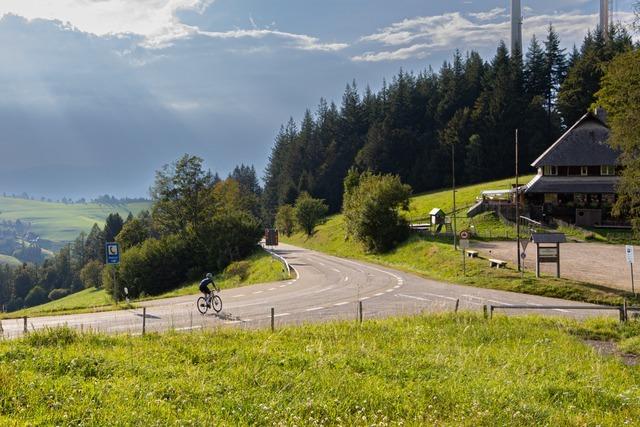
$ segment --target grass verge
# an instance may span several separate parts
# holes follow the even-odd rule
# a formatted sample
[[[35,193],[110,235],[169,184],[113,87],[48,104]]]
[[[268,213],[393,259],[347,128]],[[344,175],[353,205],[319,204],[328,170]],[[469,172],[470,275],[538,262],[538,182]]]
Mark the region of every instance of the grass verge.
[[[16,342],[0,343],[0,424],[7,425],[406,425],[528,426],[533,425],[626,425],[640,420],[640,371],[612,357],[602,357],[567,331],[572,322],[552,319],[496,317],[491,323],[474,314],[424,316],[365,322],[362,326],[346,322],[281,329],[277,332],[225,329],[211,333],[150,335],[142,337],[82,335],[67,329],[38,332]]]
[[[134,308],[138,302],[150,300],[197,294],[199,281],[158,296],[146,297],[133,301],[132,305],[122,304],[115,304],[105,290],[87,289],[58,300],[41,305],[6,314],[0,318],[13,318],[26,316],[33,317],[66,314],[73,314]],[[222,289],[226,289],[260,283],[274,282],[288,279],[283,271],[283,265],[261,249],[245,260],[233,264],[224,272],[216,277],[215,281]]]
[[[292,244],[342,257],[363,260],[394,268],[428,278],[471,286],[517,292],[600,304],[621,305],[626,298],[630,303],[639,304],[640,300],[628,292],[572,280],[547,277],[536,278],[532,272],[526,272],[523,278],[515,269],[508,268],[498,270],[490,268],[487,261],[482,259],[467,259],[466,264],[467,275],[463,275],[461,253],[453,250],[451,242],[447,240],[414,235],[394,250],[384,254],[367,254],[357,242],[345,239],[346,234],[342,216],[338,215],[328,219],[326,223],[319,226],[312,238],[299,233],[283,240]]]

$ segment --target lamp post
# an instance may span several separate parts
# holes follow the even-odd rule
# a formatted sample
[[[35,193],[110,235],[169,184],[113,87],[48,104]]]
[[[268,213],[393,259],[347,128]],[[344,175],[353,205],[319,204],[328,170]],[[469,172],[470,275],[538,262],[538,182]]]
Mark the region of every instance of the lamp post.
[[[456,190],[455,167],[455,144],[453,143],[451,144],[452,150],[452,182],[453,204],[453,209],[452,228],[454,249],[456,250],[458,249],[457,242],[456,227],[457,229],[456,216]]]

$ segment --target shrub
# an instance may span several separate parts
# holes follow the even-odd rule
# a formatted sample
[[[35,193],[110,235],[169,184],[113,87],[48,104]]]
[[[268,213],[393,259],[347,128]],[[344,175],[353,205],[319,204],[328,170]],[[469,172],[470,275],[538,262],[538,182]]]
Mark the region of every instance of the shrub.
[[[251,266],[250,262],[246,261],[240,261],[230,264],[224,271],[225,277],[229,278],[237,276],[242,282],[248,278],[250,266]]]
[[[327,214],[328,210],[328,206],[320,199],[315,199],[305,192],[300,195],[297,200],[295,206],[295,215],[298,226],[310,237],[313,233],[315,228]]]
[[[289,205],[282,205],[278,210],[276,217],[276,226],[278,230],[282,233],[287,236],[291,236],[293,233],[295,225],[295,210],[293,206]]]
[[[26,307],[30,307],[42,304],[47,302],[48,295],[46,291],[40,286],[36,286],[30,290],[26,297],[24,302]]]
[[[101,288],[103,284],[102,281],[102,271],[104,267],[100,261],[94,260],[89,262],[84,266],[80,272],[80,278],[85,288],[95,287],[97,289]]]
[[[71,291],[68,289],[54,289],[49,293],[48,298],[50,301],[54,301],[62,298],[67,296],[71,294]]]
[[[375,175],[367,172],[356,178],[350,172],[349,183],[345,182],[344,213],[347,233],[363,244],[366,251],[373,252],[386,252],[408,237],[409,229],[407,220],[400,215],[400,210],[407,210],[409,206],[409,199],[411,192],[411,187],[402,183],[398,176],[390,175]]]

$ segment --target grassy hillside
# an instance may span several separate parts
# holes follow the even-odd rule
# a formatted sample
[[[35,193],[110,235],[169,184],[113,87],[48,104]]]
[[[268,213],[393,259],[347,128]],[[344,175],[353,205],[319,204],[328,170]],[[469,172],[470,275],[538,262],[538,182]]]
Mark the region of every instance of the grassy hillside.
[[[415,235],[391,252],[384,254],[366,254],[359,243],[347,239],[342,215],[335,215],[318,227],[316,233],[310,238],[300,232],[289,238],[282,238],[286,242],[343,257],[359,259],[377,263],[438,280],[480,287],[519,292],[589,302],[611,304],[622,304],[624,298],[640,303],[640,299],[628,293],[599,286],[570,280],[547,277],[537,279],[532,272],[527,272],[523,277],[513,268],[497,270],[490,268],[487,261],[482,259],[467,259],[466,263],[467,275],[463,275],[461,253],[454,251],[451,238],[437,237],[430,237]],[[412,212],[428,212],[434,206],[447,208],[445,198],[447,192],[440,192],[418,196],[412,200]],[[504,234],[511,228],[503,225],[493,214],[489,213],[474,219],[476,228],[484,234],[490,229],[494,235]],[[479,194],[484,189],[495,189],[501,185],[508,185],[509,180],[463,188],[460,192],[462,202],[473,203],[474,194]]]
[[[286,328],[276,332],[224,329],[209,333],[151,335],[144,337],[82,335],[67,329],[33,333],[21,341],[0,343],[0,424],[7,425],[345,425],[449,425],[453,426],[608,425],[631,425],[640,419],[640,369],[624,365],[614,357],[604,357],[567,332],[573,325],[561,321],[532,318],[497,318],[489,323],[478,316],[462,314],[369,321],[362,325],[343,323]]]
[[[0,265],[21,266],[23,263],[14,257],[6,255],[0,254]]]
[[[43,316],[55,314],[113,310],[119,308],[127,308],[121,305],[118,307],[113,304],[112,300],[105,290],[92,289],[87,289],[52,302],[7,314],[5,317],[38,316]],[[220,287],[225,289],[259,283],[265,283],[278,281],[289,278],[284,276],[282,264],[261,250],[243,262],[246,266],[246,275],[242,278],[230,272],[219,275],[215,280]],[[195,294],[199,293],[198,282],[153,298],[156,299]]]
[[[30,230],[38,234],[44,239],[56,242],[73,241],[81,231],[88,232],[95,222],[102,226],[107,216],[111,213],[118,212],[124,219],[131,211],[134,215],[141,211],[150,208],[150,204],[142,202],[116,206],[95,204],[69,204],[55,203],[0,197],[0,219],[9,220],[19,220],[29,222],[33,225]]]

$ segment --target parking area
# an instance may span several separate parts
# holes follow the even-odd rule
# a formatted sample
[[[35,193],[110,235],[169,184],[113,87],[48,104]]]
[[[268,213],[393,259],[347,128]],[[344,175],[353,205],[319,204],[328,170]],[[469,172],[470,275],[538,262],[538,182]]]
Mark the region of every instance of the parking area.
[[[566,243],[561,246],[561,273],[562,277],[576,280],[620,289],[631,290],[631,278],[630,267],[626,260],[625,251],[625,246],[593,243]],[[517,251],[515,242],[497,241],[495,242],[477,242],[473,243],[473,249],[478,250],[483,257],[500,259],[508,262],[510,267],[514,267],[517,263]],[[527,249],[527,258],[525,262],[525,268],[530,271],[535,271],[535,259],[536,249],[534,244],[530,243]],[[541,270],[543,275],[555,275],[555,264],[542,264]],[[640,289],[640,269],[636,269],[636,290]],[[638,255],[640,248],[636,247],[635,250]]]

